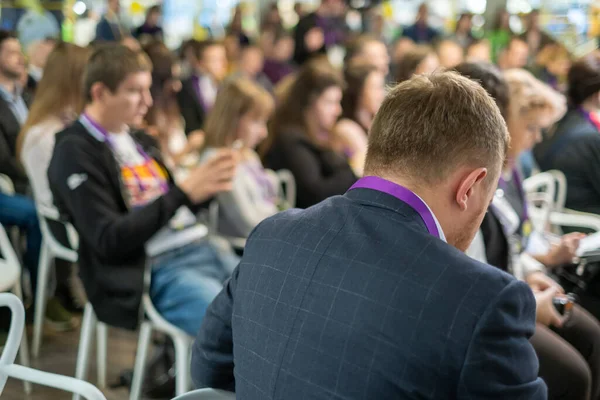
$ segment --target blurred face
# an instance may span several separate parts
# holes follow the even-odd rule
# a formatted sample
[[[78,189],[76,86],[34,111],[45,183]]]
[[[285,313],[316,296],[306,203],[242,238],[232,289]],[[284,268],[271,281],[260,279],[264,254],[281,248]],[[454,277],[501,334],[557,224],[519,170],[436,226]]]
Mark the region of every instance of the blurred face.
[[[428,7],[424,4],[423,4],[419,7],[417,15],[417,21],[422,22],[426,22],[428,18]]]
[[[254,79],[262,70],[264,65],[264,58],[262,53],[259,49],[251,48],[244,51],[241,61],[240,65],[240,69],[248,75]]]
[[[148,25],[152,26],[156,26],[159,24],[160,18],[160,12],[158,11],[154,11],[148,15],[147,21]]]
[[[416,76],[421,74],[426,75],[431,74],[437,70],[440,66],[438,58],[435,54],[431,54],[425,58],[417,67],[415,71]]]
[[[405,38],[400,38],[396,43],[394,47],[394,51],[393,56],[394,62],[397,63],[401,61],[405,54],[413,48],[414,48],[415,44],[411,39]]]
[[[377,41],[373,41],[366,44],[362,51],[362,57],[365,61],[370,63],[378,68],[380,72],[387,76],[389,70],[390,58],[386,47],[384,43]]]
[[[120,4],[119,0],[109,0],[108,2],[108,6],[109,10],[116,14],[118,14],[120,10]]]
[[[342,112],[341,103],[342,95],[342,91],[340,87],[333,86],[326,89],[316,100],[310,110],[309,119],[314,119],[320,129],[327,131],[331,130],[334,126]]]
[[[239,119],[237,138],[243,141],[245,147],[252,149],[256,148],[268,135],[267,124],[267,117],[256,112],[248,112]]]
[[[379,109],[386,95],[385,86],[385,80],[384,75],[379,72],[371,72],[366,80],[361,100],[361,106],[371,114],[375,114]]]
[[[54,41],[48,40],[40,42],[37,47],[31,56],[29,62],[33,65],[43,69],[45,66],[49,55],[52,51],[54,49],[55,45]]]
[[[571,66],[571,61],[567,58],[559,58],[548,63],[547,68],[550,73],[557,77],[566,77]]]
[[[526,66],[528,61],[529,51],[528,45],[524,41],[518,40],[513,40],[508,50],[507,55],[507,61],[509,68],[522,68]]]
[[[25,59],[23,55],[19,41],[11,38],[3,41],[0,45],[0,74],[11,80],[16,80],[21,77],[25,70]]]
[[[458,32],[467,33],[471,31],[472,25],[472,20],[471,16],[462,16],[457,23],[457,30]]]
[[[441,44],[439,50],[439,60],[442,67],[447,68],[453,68],[460,64],[463,60],[463,51],[462,47],[455,43],[447,41]]]
[[[95,93],[94,99],[98,101],[103,107],[108,115],[111,115],[116,124],[125,124],[133,126],[140,125],[149,108],[152,104],[152,99],[150,93],[150,88],[152,80],[150,72],[138,72],[129,75],[119,86],[115,92],[113,93],[101,83],[96,83],[92,88],[92,92]]]
[[[294,49],[294,39],[291,37],[283,37],[276,43],[273,49],[273,58],[280,61],[289,61],[292,57]]]
[[[489,45],[483,42],[477,44],[470,47],[467,52],[466,61],[471,62],[484,62],[489,63],[491,60],[491,53]]]
[[[202,72],[207,74],[214,78],[215,80],[220,81],[225,78],[227,71],[227,60],[225,48],[219,44],[214,46],[211,46],[205,49],[202,58],[198,64]]]
[[[531,150],[534,146],[542,140],[542,135],[543,123],[545,115],[542,111],[530,111],[514,117],[511,114],[508,119],[508,127],[511,138],[509,153],[509,157],[513,160],[525,151]]]

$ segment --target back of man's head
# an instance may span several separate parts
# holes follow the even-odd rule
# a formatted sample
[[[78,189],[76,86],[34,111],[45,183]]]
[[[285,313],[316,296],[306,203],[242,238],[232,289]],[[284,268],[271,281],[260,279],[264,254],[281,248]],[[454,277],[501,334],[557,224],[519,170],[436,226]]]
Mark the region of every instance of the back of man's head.
[[[115,44],[103,44],[92,54],[84,72],[84,95],[88,103],[92,101],[92,88],[94,84],[101,83],[112,92],[116,92],[120,84],[131,74],[139,72],[151,71],[152,67],[151,63],[145,54],[141,52],[136,52],[123,45]]]
[[[365,174],[396,177],[412,182],[416,185],[434,187],[462,167],[486,168],[489,172],[488,179],[496,180],[507,152],[509,138],[504,119],[494,101],[480,85],[454,72],[445,72],[426,76],[417,76],[396,86],[387,96],[375,118],[370,131],[368,150],[365,165]]]
[[[480,62],[463,62],[454,69],[459,74],[479,83],[495,101],[502,115],[506,120],[509,105],[510,91],[507,83],[502,73],[499,68],[490,63]]]

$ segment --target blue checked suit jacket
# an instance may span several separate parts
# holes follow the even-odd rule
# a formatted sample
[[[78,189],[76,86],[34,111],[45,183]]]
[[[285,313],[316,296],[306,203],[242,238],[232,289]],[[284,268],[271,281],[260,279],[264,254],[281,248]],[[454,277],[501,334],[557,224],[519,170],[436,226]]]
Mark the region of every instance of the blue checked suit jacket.
[[[248,240],[243,259],[230,280],[208,309],[192,355],[192,375],[197,386],[208,386],[235,391],[240,400],[286,399],[547,399],[546,386],[538,377],[538,360],[528,340],[535,330],[535,300],[529,287],[498,269],[477,262],[428,233],[419,215],[405,203],[387,194],[367,189],[355,189],[305,210],[293,210],[279,214],[261,223]]]

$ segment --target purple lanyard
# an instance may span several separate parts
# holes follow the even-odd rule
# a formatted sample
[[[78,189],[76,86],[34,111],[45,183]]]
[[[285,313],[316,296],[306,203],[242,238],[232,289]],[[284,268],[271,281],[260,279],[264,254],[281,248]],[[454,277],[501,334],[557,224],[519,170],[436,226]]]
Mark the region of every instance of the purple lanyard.
[[[595,119],[590,111],[589,112],[580,107],[578,110],[590,124],[600,131],[600,124],[596,117]]]
[[[423,221],[429,233],[437,238],[441,239],[441,236],[433,214],[423,200],[410,190],[400,185],[376,176],[368,176],[360,179],[349,189],[351,190],[360,188],[369,189],[385,193],[395,197],[408,205],[418,213]]]
[[[512,171],[512,178],[515,185],[516,185],[517,193],[523,203],[523,209],[519,216],[521,219],[521,223],[525,222],[529,219],[528,214],[528,209],[526,197],[524,191],[523,186],[520,175],[515,167]],[[501,175],[498,185],[500,189],[506,191],[507,183]]]
[[[83,126],[89,131],[93,130],[95,134],[103,137],[109,146],[114,151],[115,148],[107,131],[95,121],[86,114],[82,113],[79,119]],[[144,159],[145,163],[148,164],[148,169],[153,178],[159,183],[162,192],[165,193],[169,191],[169,186],[166,180],[158,174],[154,166],[154,161],[143,149],[140,145],[136,143],[136,147],[139,153]],[[138,185],[140,192],[145,192],[148,188],[143,183],[142,179],[135,170],[134,166],[123,165],[126,169],[127,167],[134,177]]]

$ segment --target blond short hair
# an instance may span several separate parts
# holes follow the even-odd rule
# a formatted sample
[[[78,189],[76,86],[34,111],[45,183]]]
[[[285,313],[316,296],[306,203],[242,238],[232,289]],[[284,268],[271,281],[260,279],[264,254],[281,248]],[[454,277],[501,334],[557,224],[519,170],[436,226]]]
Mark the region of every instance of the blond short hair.
[[[417,183],[434,184],[441,182],[458,167],[464,165],[489,168],[493,177],[498,173],[504,161],[509,143],[509,136],[503,116],[491,96],[477,83],[454,72],[444,72],[426,76],[417,76],[396,86],[387,96],[374,119],[369,136],[368,151],[365,164],[365,175],[400,175]]]
[[[546,127],[557,121],[566,111],[566,98],[548,85],[540,81],[529,72],[522,69],[510,69],[504,72],[505,79],[509,87],[510,97],[508,118],[518,118],[530,112],[540,112],[542,119],[542,125]]]

